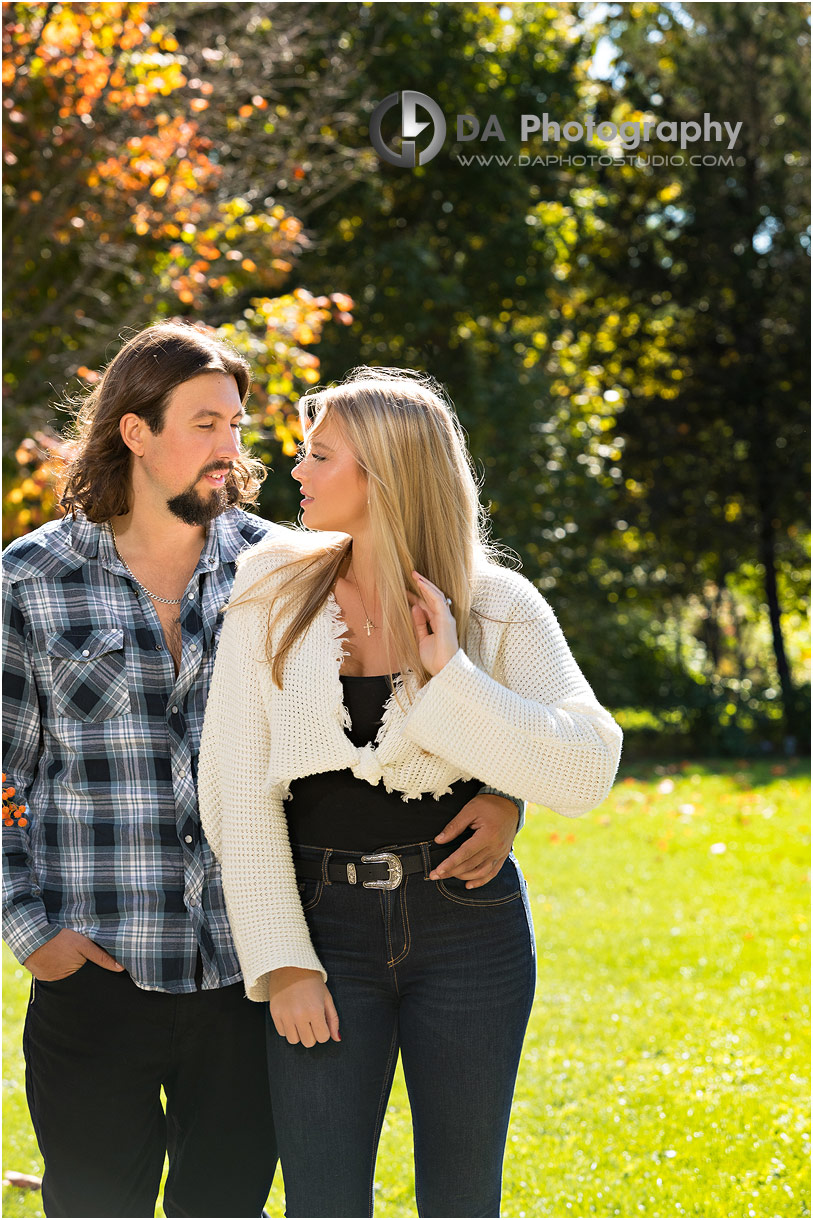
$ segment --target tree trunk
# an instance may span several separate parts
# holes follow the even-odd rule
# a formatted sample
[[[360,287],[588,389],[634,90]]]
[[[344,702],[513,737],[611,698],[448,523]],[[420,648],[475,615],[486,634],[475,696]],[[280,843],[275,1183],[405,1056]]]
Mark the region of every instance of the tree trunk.
[[[797,733],[795,695],[785,649],[782,631],[776,574],[775,533],[770,511],[763,505],[760,533],[760,557],[765,573],[765,590],[769,613],[776,665],[782,696],[786,742],[786,749],[791,753],[797,746]]]

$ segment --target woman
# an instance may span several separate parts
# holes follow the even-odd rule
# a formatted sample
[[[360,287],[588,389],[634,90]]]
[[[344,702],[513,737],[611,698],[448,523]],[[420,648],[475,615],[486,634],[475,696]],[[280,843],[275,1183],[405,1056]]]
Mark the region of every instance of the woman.
[[[475,859],[458,871],[448,859],[460,842],[436,843],[438,832],[486,783],[573,816],[604,800],[615,775],[622,735],[577,668],[551,610],[528,580],[496,564],[486,543],[476,487],[459,425],[441,390],[427,378],[387,369],[358,369],[343,385],[307,396],[300,404],[305,448],[293,476],[302,486],[303,523],[310,532],[262,543],[243,555],[219,648],[199,763],[203,827],[221,866],[229,913],[249,997],[269,1001],[269,1066],[289,1216],[371,1216],[375,1155],[399,1049],[413,1113],[418,1211],[422,1216],[497,1216],[510,1105],[535,982],[533,935],[524,881],[514,860]]]

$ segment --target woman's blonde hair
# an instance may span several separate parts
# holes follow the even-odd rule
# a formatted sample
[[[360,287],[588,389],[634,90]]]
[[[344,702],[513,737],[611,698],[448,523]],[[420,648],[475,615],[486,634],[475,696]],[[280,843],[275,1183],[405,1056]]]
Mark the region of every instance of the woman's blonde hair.
[[[307,393],[298,404],[303,433],[309,440],[328,422],[339,430],[367,479],[371,540],[376,560],[376,584],[381,607],[383,628],[392,642],[392,653],[402,671],[413,670],[422,685],[430,677],[421,663],[406,592],[418,593],[412,570],[428,578],[451,599],[460,641],[465,642],[470,624],[472,583],[476,564],[493,553],[487,539],[487,517],[479,502],[478,487],[461,426],[443,388],[428,375],[398,369],[361,367],[353,370],[340,385]],[[269,622],[268,653],[274,682],[281,687],[285,658],[323,605],[352,549],[352,539],[332,541],[321,551],[295,563]],[[272,648],[272,632],[282,613],[289,621],[277,646]]]

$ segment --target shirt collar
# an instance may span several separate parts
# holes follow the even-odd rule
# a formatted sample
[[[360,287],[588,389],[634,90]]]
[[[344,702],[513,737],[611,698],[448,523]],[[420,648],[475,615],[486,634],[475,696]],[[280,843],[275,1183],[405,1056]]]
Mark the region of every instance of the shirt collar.
[[[127,575],[126,570],[115,549],[111,523],[107,522],[100,524],[90,522],[84,515],[77,513],[70,526],[70,544],[73,551],[86,560],[97,558],[101,565],[111,571]],[[230,509],[221,514],[210,523],[196,570],[216,570],[222,563],[234,560],[247,544],[239,529],[241,515],[238,510]]]
[[[84,559],[91,559],[97,556],[99,549],[99,542],[102,527],[98,524],[90,522],[83,514],[77,513],[72,519],[69,529],[69,537],[71,549]]]

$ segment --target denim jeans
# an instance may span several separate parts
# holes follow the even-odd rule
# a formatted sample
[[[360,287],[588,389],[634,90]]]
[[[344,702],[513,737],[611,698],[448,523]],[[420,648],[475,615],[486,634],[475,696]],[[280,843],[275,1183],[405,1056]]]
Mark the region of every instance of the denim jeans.
[[[398,888],[387,891],[313,880],[300,882],[300,893],[314,945],[328,974],[328,985],[339,1013],[341,1041],[307,1047],[289,1044],[267,1023],[271,1093],[286,1192],[286,1217],[371,1217],[376,1153],[399,1050],[412,1109],[417,1204],[420,1217],[499,1216],[502,1166],[513,1092],[534,990],[535,960],[532,924],[524,879],[512,855],[492,882],[471,891],[459,880],[428,881],[428,869],[405,877]],[[330,851],[331,861],[359,863],[360,853]],[[296,849],[310,860],[324,860],[325,848]]]

